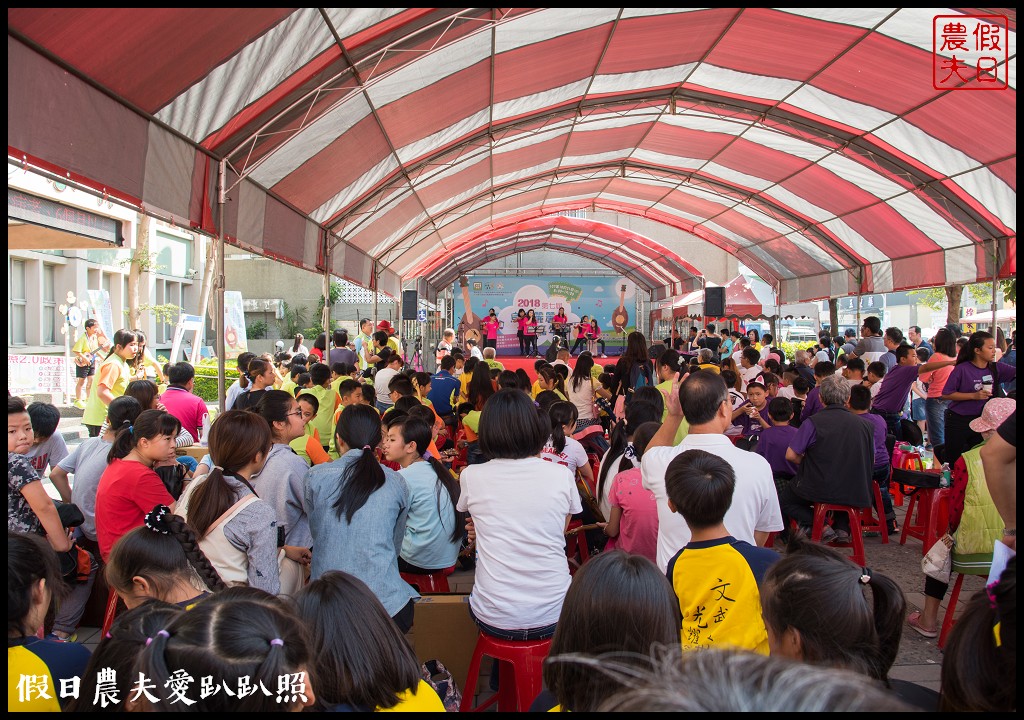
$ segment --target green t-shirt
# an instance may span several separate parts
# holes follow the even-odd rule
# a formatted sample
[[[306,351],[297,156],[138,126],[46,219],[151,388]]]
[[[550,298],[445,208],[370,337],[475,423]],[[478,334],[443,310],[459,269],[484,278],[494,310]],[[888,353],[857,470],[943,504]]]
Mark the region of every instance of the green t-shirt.
[[[682,418],[676,433],[673,444],[677,445],[681,443],[688,433],[688,423],[685,418]],[[667,380],[655,386],[666,398],[671,389],[673,380]],[[663,412],[662,423],[667,417],[667,406]]]

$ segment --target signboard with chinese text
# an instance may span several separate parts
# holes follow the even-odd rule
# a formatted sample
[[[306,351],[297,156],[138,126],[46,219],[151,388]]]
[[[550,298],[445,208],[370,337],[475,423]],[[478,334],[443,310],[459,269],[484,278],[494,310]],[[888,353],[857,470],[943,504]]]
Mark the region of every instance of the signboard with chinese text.
[[[51,394],[64,396],[72,373],[73,363],[68,363],[64,356],[50,355],[22,355],[8,354],[8,389],[12,395]]]

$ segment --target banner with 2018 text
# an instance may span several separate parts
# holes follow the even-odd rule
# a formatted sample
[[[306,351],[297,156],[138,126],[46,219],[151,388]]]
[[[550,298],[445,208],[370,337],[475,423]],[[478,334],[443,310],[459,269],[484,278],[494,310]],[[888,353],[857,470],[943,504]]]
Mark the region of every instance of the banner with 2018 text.
[[[577,336],[576,326],[584,318],[597,320],[608,356],[619,354],[625,344],[625,335],[636,328],[636,285],[630,280],[615,276],[573,278],[468,276],[464,287],[456,282],[454,294],[454,326],[460,339],[468,326],[479,327],[478,323],[493,307],[500,322],[497,346],[498,354],[519,355],[516,318],[519,310],[534,310],[538,323],[538,349],[542,354],[553,338],[552,321],[559,308],[563,308],[570,324],[568,339],[571,347]],[[473,314],[473,321],[467,323],[467,298]]]

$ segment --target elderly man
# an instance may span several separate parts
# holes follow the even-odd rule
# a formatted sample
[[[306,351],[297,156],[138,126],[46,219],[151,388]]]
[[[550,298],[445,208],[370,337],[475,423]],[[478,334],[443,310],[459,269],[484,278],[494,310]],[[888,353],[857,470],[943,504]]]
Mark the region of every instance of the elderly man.
[[[798,374],[806,380],[812,388],[816,384],[814,370],[811,365],[812,354],[806,350],[797,350],[794,356],[795,368]]]
[[[697,356],[700,369],[705,370],[709,370],[717,374],[720,373],[720,367],[714,360],[715,356],[714,351],[710,348],[701,348],[698,352]]]
[[[840,376],[832,374],[821,380],[819,387],[823,409],[803,421],[786,453],[786,459],[798,467],[797,476],[782,490],[780,504],[788,529],[790,519],[795,520],[804,532],[809,534],[813,520],[813,504],[821,502],[862,508],[870,506],[872,498],[871,486],[874,456],[874,440],[872,427],[845,407],[850,397],[850,385]],[[849,517],[843,513],[837,513],[832,528],[826,528],[821,538],[825,541],[849,542],[850,538]]]
[[[483,359],[491,369],[505,370],[504,365],[496,359],[496,351],[494,347],[485,347],[482,352],[483,354]]]

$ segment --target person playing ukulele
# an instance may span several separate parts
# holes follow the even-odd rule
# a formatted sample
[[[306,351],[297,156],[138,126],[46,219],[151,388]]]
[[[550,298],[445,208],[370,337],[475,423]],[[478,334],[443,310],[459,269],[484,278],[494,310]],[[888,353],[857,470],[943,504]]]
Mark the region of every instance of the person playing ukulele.
[[[102,347],[109,347],[109,343],[104,336],[97,320],[90,318],[84,324],[85,332],[79,336],[72,350],[76,367],[76,384],[74,406],[84,408],[86,399],[90,391],[95,373],[95,357],[98,350]]]

